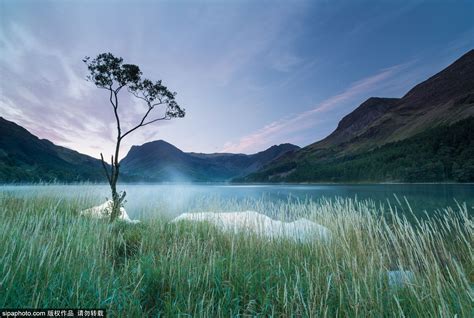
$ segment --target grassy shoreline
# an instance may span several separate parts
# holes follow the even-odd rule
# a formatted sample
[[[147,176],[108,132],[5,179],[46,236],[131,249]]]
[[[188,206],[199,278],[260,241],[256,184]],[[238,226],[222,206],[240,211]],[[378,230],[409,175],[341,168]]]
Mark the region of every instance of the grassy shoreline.
[[[0,228],[0,284],[0,307],[98,307],[107,309],[109,315],[129,317],[186,315],[208,317],[224,317],[240,315],[261,316],[304,316],[313,317],[450,316],[469,317],[472,313],[474,270],[474,224],[464,205],[442,211],[435,217],[408,221],[406,216],[392,213],[381,214],[377,206],[369,201],[339,200],[274,205],[261,202],[256,208],[271,209],[280,217],[304,216],[329,228],[333,234],[332,241],[301,244],[282,240],[268,241],[251,234],[224,234],[208,224],[170,224],[165,216],[158,216],[136,225],[109,222],[76,216],[79,210],[93,205],[92,198],[63,199],[56,197],[23,198],[0,194],[1,217]],[[388,287],[387,270],[403,269],[415,272],[415,281],[400,288]],[[242,210],[237,202],[225,209]]]

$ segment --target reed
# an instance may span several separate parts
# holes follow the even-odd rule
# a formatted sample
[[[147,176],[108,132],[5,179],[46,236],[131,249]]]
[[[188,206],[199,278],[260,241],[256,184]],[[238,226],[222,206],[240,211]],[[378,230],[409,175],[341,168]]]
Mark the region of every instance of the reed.
[[[283,240],[266,240],[246,233],[226,234],[205,223],[170,223],[165,211],[148,206],[143,209],[155,209],[141,212],[153,216],[136,225],[79,217],[78,211],[98,203],[93,196],[23,196],[0,193],[0,307],[98,307],[107,309],[109,315],[126,317],[187,315],[200,317],[257,316],[362,317],[405,316],[472,317],[474,270],[474,224],[466,205],[460,204],[454,208],[447,208],[421,218],[411,214],[408,205],[403,213],[391,206],[381,207],[372,202],[345,199],[276,203],[263,200],[241,202],[235,201],[203,200],[195,203],[185,212],[203,210],[241,210],[272,211],[273,217],[292,219],[303,216],[330,228],[333,238],[328,242],[297,243]],[[387,270],[407,269],[414,273],[414,280],[397,288],[388,285]]]

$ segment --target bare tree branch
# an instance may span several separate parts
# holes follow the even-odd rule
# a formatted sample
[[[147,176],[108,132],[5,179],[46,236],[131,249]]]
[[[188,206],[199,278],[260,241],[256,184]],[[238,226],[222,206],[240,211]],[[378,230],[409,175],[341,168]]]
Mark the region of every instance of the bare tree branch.
[[[103,155],[104,154],[100,153],[102,165],[105,171],[106,176],[109,183],[110,185],[111,183],[111,178],[109,174],[109,172],[106,166]]]
[[[111,86],[108,88],[106,89],[110,91],[110,93],[109,100],[114,109],[116,108],[115,104],[114,104],[112,99],[113,95],[111,94],[113,94],[113,90]]]
[[[119,199],[120,205],[122,205],[126,195],[126,191],[123,191],[121,194]]]
[[[160,98],[159,101],[160,102],[150,105],[150,107],[154,107],[159,106],[165,104]]]
[[[142,127],[144,122],[145,121],[147,117],[153,109],[154,108],[149,106],[148,110],[147,111],[138,125],[137,125],[128,131],[121,137],[122,139],[126,136],[140,127]]]
[[[117,94],[114,93],[115,99],[114,113],[116,121],[117,127],[118,139],[120,138],[121,132],[120,121],[118,113],[118,101]]]
[[[117,89],[114,90],[115,94],[118,94],[121,89],[126,85],[124,84],[119,86],[118,85]]]
[[[171,117],[170,117],[166,115],[163,117],[155,119],[143,124],[142,126],[141,124],[142,127],[155,122],[163,120],[171,120]]]
[[[147,96],[143,96],[144,94],[143,92],[142,95],[139,95],[136,91],[129,88],[128,91],[137,98],[143,100],[148,103],[149,102],[147,98]]]

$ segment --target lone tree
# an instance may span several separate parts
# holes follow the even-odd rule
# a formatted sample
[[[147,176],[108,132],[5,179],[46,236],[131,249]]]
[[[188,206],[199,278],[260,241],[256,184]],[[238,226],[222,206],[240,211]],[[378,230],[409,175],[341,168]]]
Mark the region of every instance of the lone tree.
[[[154,82],[148,79],[142,79],[142,73],[137,65],[123,63],[123,59],[110,53],[102,53],[95,58],[85,57],[83,61],[87,66],[89,73],[87,80],[93,83],[99,88],[109,91],[109,101],[112,107],[115,117],[117,132],[115,152],[111,157],[111,165],[108,167],[101,152],[101,159],[104,170],[111,189],[113,204],[110,219],[112,222],[118,217],[126,194],[125,191],[117,193],[117,183],[119,176],[120,167],[119,160],[120,146],[123,139],[130,134],[140,128],[153,123],[163,120],[169,120],[173,118],[181,118],[185,116],[185,110],[179,106],[175,100],[176,93],[169,90],[166,86],[162,85],[161,80]],[[130,94],[143,101],[145,107],[143,117],[137,125],[127,130],[122,130],[119,112],[119,93],[125,88]],[[151,118],[152,112],[159,107],[164,113],[157,117]]]

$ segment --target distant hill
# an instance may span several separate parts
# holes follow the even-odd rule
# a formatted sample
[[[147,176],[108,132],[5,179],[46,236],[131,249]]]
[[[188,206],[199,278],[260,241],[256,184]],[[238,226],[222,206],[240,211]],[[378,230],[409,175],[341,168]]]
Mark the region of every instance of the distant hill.
[[[474,181],[471,175],[471,161],[464,156],[472,153],[472,128],[468,127],[474,115],[474,50],[471,50],[445,69],[416,86],[401,98],[370,98],[340,121],[336,130],[323,140],[314,143],[280,159],[254,173],[235,180],[242,182],[309,182],[332,181],[336,182],[393,181],[421,182],[426,181]],[[372,165],[381,158],[385,159],[376,164],[376,170],[369,175],[368,171],[375,169]],[[432,145],[433,149],[427,149],[425,145]],[[450,141],[450,137],[458,139]],[[459,142],[459,138],[467,142]],[[359,166],[362,162],[367,166]],[[361,168],[360,173],[354,171]]]
[[[251,155],[223,153],[204,154],[200,153],[186,153],[172,145],[161,140],[146,143],[140,146],[133,146],[125,157],[120,163],[122,171],[132,180],[136,180],[153,182],[168,181],[226,181],[230,179],[248,174],[257,170],[274,160],[285,154],[290,153],[299,149],[299,147],[291,144],[282,144],[277,146],[273,146],[264,151]]]
[[[416,86],[401,98],[370,98],[340,121],[335,131],[322,140],[302,148],[289,144],[282,144],[252,155],[221,153],[208,154],[184,152],[169,143],[160,140],[133,147],[121,162],[121,180],[125,182],[197,181],[278,182],[438,182],[446,181],[474,182],[474,50],[471,50],[445,69]],[[55,145],[47,140],[38,138],[16,124],[0,117],[0,183],[23,182],[47,182],[106,181],[99,160],[66,148]]]
[[[273,146],[266,150],[252,155],[223,153],[206,154],[198,153],[185,153],[174,146],[162,140],[158,140],[139,146],[133,146],[127,155],[121,162],[121,181],[127,182],[197,181],[225,181],[254,172],[282,155],[298,150],[298,146],[287,144]],[[0,117],[0,183],[41,182],[106,182],[102,166],[99,160],[64,147],[58,146],[47,140],[38,138],[19,125]]]
[[[99,160],[66,148],[58,146],[47,140],[36,137],[20,126],[12,122],[0,117],[0,183],[25,182],[51,182],[55,181],[64,182],[86,181],[101,182],[106,181],[103,172],[100,161]]]

